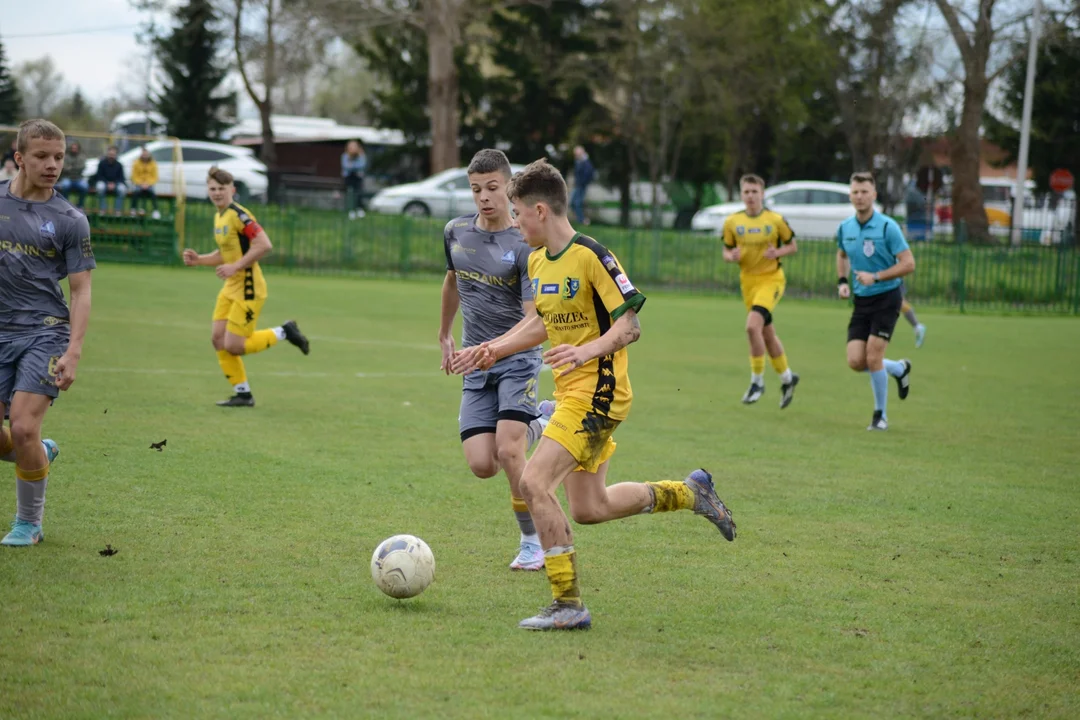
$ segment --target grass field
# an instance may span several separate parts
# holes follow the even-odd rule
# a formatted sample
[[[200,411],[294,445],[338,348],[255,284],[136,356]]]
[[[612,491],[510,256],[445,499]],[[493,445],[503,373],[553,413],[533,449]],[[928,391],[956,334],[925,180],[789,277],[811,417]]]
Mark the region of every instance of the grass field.
[[[595,618],[591,633],[529,634],[515,628],[551,598],[543,575],[509,573],[517,538],[504,479],[472,478],[461,456],[456,423],[460,380],[438,374],[438,284],[271,275],[264,326],[295,317],[313,340],[309,358],[284,345],[246,361],[259,407],[232,411],[213,406],[229,393],[209,343],[209,316],[218,282],[210,272],[107,265],[96,272],[91,329],[76,385],[47,416],[46,429],[62,446],[50,482],[44,545],[0,553],[0,718],[144,718],[1053,717],[1080,717],[1080,412],[1074,375],[1080,351],[1080,320],[927,314],[928,344],[916,352],[905,324],[889,356],[914,359],[912,397],[900,404],[891,388],[889,433],[866,433],[872,407],[868,378],[845,369],[843,304],[786,302],[777,313],[779,330],[802,382],[792,407],[778,410],[779,383],[769,369],[764,401],[750,408],[738,404],[748,375],[741,303],[729,298],[653,294],[642,315],[643,339],[630,349],[635,409],[619,433],[611,481],[680,478],[699,465],[711,470],[739,525],[739,539],[727,544],[709,523],[686,512],[575,528],[585,598]],[[403,531],[424,537],[437,557],[437,580],[421,598],[398,603],[380,594],[369,579],[370,553],[381,539]]]

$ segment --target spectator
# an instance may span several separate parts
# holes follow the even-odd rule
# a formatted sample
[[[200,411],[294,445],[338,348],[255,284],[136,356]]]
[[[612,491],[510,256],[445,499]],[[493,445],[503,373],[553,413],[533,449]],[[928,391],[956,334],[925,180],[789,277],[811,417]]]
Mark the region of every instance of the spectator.
[[[157,208],[156,195],[154,188],[159,179],[158,167],[155,160],[149,150],[144,145],[139,157],[134,163],[131,174],[132,192],[132,211],[139,210],[143,199],[147,199],[153,208],[152,218],[157,219],[161,218]]]
[[[86,196],[89,191],[89,184],[84,177],[85,169],[85,159],[81,153],[81,146],[77,141],[73,141],[65,154],[64,165],[57,188],[66,198],[73,189],[78,193],[77,207],[81,209],[84,204]]]
[[[3,157],[0,160],[0,166],[3,166],[8,160],[12,160],[14,163],[14,156],[17,149],[17,138],[13,138],[11,142],[10,149],[4,153]]]
[[[584,147],[579,145],[574,148],[575,163],[574,168],[574,185],[570,201],[570,205],[579,224],[589,225],[584,212],[584,206],[587,188],[594,178],[595,170]]]
[[[3,161],[2,167],[0,167],[0,182],[9,181],[13,179],[18,174],[18,169],[13,158],[8,158]]]
[[[117,160],[118,150],[117,146],[110,146],[106,154],[99,162],[97,170],[93,180],[97,194],[100,212],[105,212],[106,204],[106,196],[110,194],[114,195],[113,212],[122,209],[123,199],[126,193],[126,183],[123,165]]]
[[[346,151],[341,157],[341,172],[346,188],[346,207],[349,212],[350,220],[365,216],[363,205],[363,192],[364,176],[367,165],[366,155],[358,140],[352,140],[347,143]]]

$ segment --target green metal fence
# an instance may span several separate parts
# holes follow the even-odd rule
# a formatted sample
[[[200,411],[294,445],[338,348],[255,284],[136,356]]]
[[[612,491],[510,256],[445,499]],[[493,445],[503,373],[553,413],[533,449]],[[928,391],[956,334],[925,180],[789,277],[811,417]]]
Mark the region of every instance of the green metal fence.
[[[918,270],[907,281],[909,298],[922,305],[974,310],[1080,314],[1080,251],[1070,245],[975,246],[964,243],[932,242],[913,245]],[[396,276],[443,273],[446,264],[442,241],[443,221],[371,214],[355,221],[340,213],[274,206],[251,207],[274,244],[274,252],[261,264],[296,272]],[[720,241],[715,235],[591,226],[588,233],[617,254],[638,287],[664,287],[703,292],[738,293],[738,268],[723,261]],[[91,216],[96,255],[103,260],[165,264],[179,264],[178,242],[170,219]],[[784,260],[788,297],[835,297],[835,244],[829,239],[800,239],[798,254]],[[187,208],[187,243],[204,253],[214,249],[212,229],[214,207],[204,203],[192,203]]]

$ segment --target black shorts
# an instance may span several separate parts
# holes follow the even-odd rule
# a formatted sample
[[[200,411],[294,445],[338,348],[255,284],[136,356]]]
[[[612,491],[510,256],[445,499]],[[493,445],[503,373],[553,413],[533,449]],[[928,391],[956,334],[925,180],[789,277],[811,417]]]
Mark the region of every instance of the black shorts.
[[[854,310],[848,326],[848,342],[855,340],[867,341],[871,335],[880,337],[886,341],[890,340],[899,316],[903,300],[903,295],[899,287],[887,292],[871,296],[854,296]]]

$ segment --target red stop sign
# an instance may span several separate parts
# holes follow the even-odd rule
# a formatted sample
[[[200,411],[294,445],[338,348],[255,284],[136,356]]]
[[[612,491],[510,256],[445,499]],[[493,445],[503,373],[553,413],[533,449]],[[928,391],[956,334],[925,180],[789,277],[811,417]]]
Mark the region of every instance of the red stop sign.
[[[1066,169],[1057,169],[1051,173],[1049,181],[1050,186],[1053,191],[1059,193],[1063,193],[1073,188],[1074,182],[1074,177],[1072,173]]]

